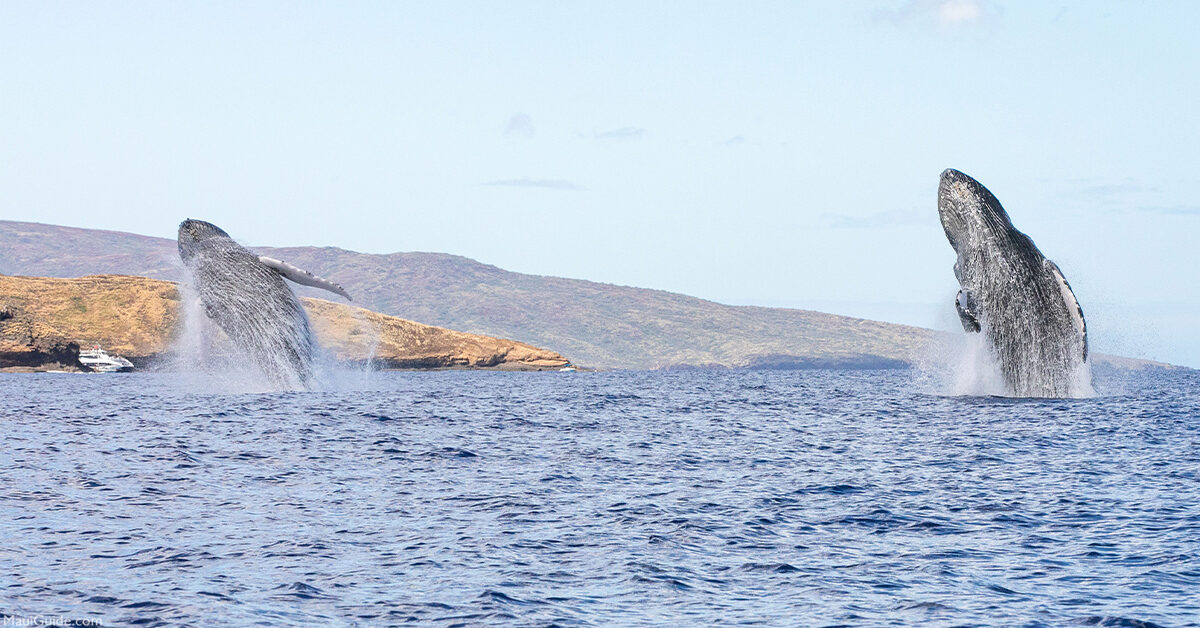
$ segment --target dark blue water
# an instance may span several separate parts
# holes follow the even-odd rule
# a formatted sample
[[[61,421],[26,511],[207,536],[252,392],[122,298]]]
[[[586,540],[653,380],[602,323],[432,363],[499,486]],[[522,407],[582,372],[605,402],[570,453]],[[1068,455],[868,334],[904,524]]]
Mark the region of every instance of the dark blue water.
[[[200,394],[174,375],[0,375],[0,611],[7,615],[102,619],[105,625],[384,625],[388,624],[653,625],[760,623],[778,625],[1200,626],[1200,374],[1189,372],[1109,377],[1100,399],[1042,401],[941,397],[917,392],[905,372],[380,373],[359,390],[320,393]]]

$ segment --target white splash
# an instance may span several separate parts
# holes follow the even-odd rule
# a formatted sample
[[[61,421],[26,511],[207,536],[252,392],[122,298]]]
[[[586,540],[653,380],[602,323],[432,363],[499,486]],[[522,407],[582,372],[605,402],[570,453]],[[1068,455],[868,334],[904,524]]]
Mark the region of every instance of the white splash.
[[[221,328],[206,316],[199,295],[189,281],[179,283],[180,317],[176,335],[163,370],[175,373],[181,386],[187,390],[206,393],[254,393],[300,391],[340,391],[369,389],[375,385],[378,373],[374,361],[379,341],[378,329],[356,309],[356,321],[365,335],[358,341],[365,354],[361,359],[341,361],[314,342],[312,381],[306,386],[300,381],[284,382],[268,376],[259,368],[251,355],[231,341]]]
[[[983,333],[969,333],[960,337],[960,346],[950,382],[950,394],[961,396],[1012,396],[1012,391],[1005,381],[999,363],[990,345]]]
[[[916,389],[928,394],[950,396],[979,396],[1020,397],[1005,380],[998,360],[985,334],[981,333],[944,334],[924,348],[922,353],[914,359],[913,378]],[[1080,363],[1070,377],[1069,398],[1090,398],[1099,396],[1092,384],[1091,364],[1085,361]]]
[[[928,394],[946,396],[1011,396],[1011,390],[1006,383],[996,358],[989,344],[980,333],[966,334],[944,334],[929,343],[914,360],[913,377],[916,388]]]

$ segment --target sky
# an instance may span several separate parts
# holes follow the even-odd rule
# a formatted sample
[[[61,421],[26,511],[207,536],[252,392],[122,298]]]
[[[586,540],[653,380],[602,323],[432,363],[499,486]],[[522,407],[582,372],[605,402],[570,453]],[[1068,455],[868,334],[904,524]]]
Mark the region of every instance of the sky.
[[[330,245],[364,252],[435,251],[464,255],[505,269],[674,291],[727,303],[799,307],[955,331],[953,256],[936,216],[938,173],[951,166],[973,175],[997,195],[1018,227],[1064,270],[1087,316],[1092,350],[1200,366],[1200,171],[1200,37],[1200,2],[995,2],[988,0],[895,0],[872,2],[225,2],[0,2],[0,218],[171,236],[184,217],[209,219],[249,245]]]

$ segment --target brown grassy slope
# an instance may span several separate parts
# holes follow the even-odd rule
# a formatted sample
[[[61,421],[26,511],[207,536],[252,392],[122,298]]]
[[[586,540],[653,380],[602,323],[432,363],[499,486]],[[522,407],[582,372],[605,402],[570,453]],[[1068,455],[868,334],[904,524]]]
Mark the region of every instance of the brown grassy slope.
[[[39,337],[57,336],[78,343],[84,348],[99,343],[108,351],[128,357],[144,357],[164,352],[178,321],[178,299],[174,285],[168,282],[140,277],[100,275],[75,279],[0,276],[0,302],[21,311]]]
[[[652,368],[684,364],[751,365],[770,355],[831,362],[866,360],[906,362],[936,334],[930,330],[803,310],[726,305],[674,293],[585,281],[514,273],[457,256],[430,253],[362,254],[339,249],[306,247],[268,250],[273,255],[344,284],[355,298],[372,309],[420,321],[480,333],[522,338],[539,345],[557,347],[583,364],[630,368]]]
[[[0,276],[0,305],[21,314],[20,320],[0,322],[0,331],[6,331],[4,326],[20,324],[39,336],[60,338],[87,346],[98,343],[111,352],[130,358],[145,358],[166,353],[179,323],[179,297],[174,283],[141,277],[101,275],[70,279]],[[373,356],[387,365],[402,367],[441,367],[462,366],[512,368],[558,368],[567,362],[561,355],[518,342],[463,333],[407,321],[350,306],[317,299],[303,299],[320,342],[341,359],[360,360]]]
[[[360,359],[364,356],[375,356],[397,367],[434,367],[459,366],[507,368],[515,366],[550,369],[563,367],[568,361],[561,355],[523,343],[445,329],[418,323],[321,299],[303,298],[303,302],[323,347],[331,351],[341,359]]]

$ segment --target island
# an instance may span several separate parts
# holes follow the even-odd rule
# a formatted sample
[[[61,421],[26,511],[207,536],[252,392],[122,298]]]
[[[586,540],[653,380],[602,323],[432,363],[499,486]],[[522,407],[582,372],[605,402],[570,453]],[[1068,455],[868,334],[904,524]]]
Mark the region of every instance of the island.
[[[75,278],[26,277],[0,275],[0,371],[77,370],[79,348],[99,345],[111,353],[125,357],[140,368],[156,368],[169,363],[172,348],[183,328],[179,285],[165,280],[119,275],[93,275]],[[461,332],[411,321],[348,305],[315,298],[301,298],[322,347],[343,362],[366,363],[385,369],[425,369],[464,368],[531,371],[563,369],[570,361],[556,352],[517,341]]]

